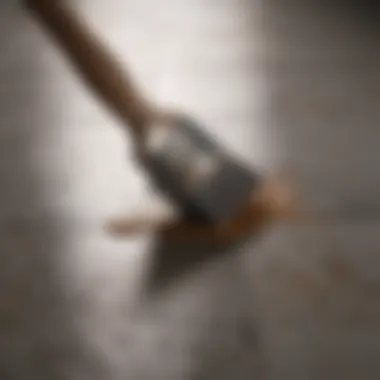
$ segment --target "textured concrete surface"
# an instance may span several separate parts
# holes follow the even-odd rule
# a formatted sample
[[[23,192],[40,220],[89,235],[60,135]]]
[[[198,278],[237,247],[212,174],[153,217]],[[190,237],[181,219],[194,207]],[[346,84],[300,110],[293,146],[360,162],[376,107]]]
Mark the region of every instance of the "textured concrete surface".
[[[380,375],[380,227],[378,218],[380,177],[376,163],[380,162],[379,135],[379,36],[372,8],[349,9],[346,5],[323,1],[176,0],[80,1],[74,3],[132,69],[147,92],[164,104],[181,107],[198,116],[242,157],[261,168],[286,170],[299,182],[301,202],[306,209],[323,212],[329,219],[320,225],[278,226],[257,241],[222,252],[205,247],[169,247],[162,253],[151,236],[118,243],[101,232],[102,222],[112,214],[149,206],[151,199],[150,189],[132,161],[129,142],[114,120],[82,85],[61,54],[33,20],[12,0],[0,2],[0,254],[0,379],[214,380],[279,379],[374,379]]]

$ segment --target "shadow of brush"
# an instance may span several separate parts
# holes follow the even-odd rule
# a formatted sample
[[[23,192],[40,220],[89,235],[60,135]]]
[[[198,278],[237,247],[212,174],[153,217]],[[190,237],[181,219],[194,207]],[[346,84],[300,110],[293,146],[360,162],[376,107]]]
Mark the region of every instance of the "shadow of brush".
[[[224,225],[215,227],[210,226],[194,225],[184,220],[163,228],[157,232],[157,238],[152,249],[152,264],[146,280],[145,291],[151,296],[175,284],[178,279],[195,272],[204,266],[222,260],[227,259],[231,256],[244,252],[244,247],[248,242],[252,245],[252,240],[258,239],[271,225],[277,222],[294,220],[298,214],[294,205],[293,193],[289,185],[276,179],[268,181],[263,185],[261,191],[255,194],[248,206],[232,220]]]
[[[152,257],[152,263],[146,281],[144,290],[147,296],[153,297],[159,293],[164,291],[170,287],[175,286],[176,281],[191,274],[195,273],[203,267],[213,263],[227,258],[236,253],[237,249],[240,244],[220,244],[200,242],[194,241],[185,243],[175,240],[169,239],[159,236],[153,248]]]

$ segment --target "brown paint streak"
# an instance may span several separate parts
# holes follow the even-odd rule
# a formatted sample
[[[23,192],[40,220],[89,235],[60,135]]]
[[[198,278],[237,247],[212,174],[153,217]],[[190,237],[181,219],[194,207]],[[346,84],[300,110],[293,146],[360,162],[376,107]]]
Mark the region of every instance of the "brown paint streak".
[[[292,264],[287,262],[281,263],[277,262],[269,265],[263,273],[263,277],[272,284],[275,284],[278,294],[282,297],[289,299],[289,297],[298,303],[299,301],[313,308],[314,312],[324,314],[335,300],[337,294],[354,289],[358,282],[358,278],[354,270],[347,261],[334,255],[330,255],[322,260],[322,264],[320,270],[321,276],[317,278],[313,275],[299,269],[288,267]]]
[[[325,257],[323,261],[323,268],[327,276],[327,283],[329,286],[329,288],[336,288],[349,287],[357,283],[358,277],[353,268],[348,262],[348,261],[333,255],[330,255]]]

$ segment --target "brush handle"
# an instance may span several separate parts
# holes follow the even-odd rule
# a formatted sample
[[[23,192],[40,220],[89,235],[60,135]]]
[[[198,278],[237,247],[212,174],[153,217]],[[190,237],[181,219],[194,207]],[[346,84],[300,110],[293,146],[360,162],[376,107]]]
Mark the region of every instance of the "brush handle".
[[[117,60],[107,48],[91,31],[79,15],[61,0],[27,0],[25,2],[28,8],[34,12],[47,30],[51,33],[76,67],[83,78],[131,130],[135,138],[142,139],[146,130],[158,116],[159,112],[142,96],[135,86],[129,73],[122,69]]]

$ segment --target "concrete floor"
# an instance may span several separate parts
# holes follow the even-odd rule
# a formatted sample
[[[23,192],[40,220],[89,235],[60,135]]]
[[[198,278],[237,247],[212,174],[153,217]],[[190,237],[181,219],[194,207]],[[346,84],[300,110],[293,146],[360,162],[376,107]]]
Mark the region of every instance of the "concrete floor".
[[[203,247],[172,247],[170,252],[158,252],[151,236],[123,242],[114,241],[101,231],[103,221],[113,214],[151,205],[151,191],[132,161],[129,143],[114,120],[83,86],[61,54],[33,20],[12,0],[0,2],[0,112],[2,123],[0,131],[0,379],[151,380],[344,379],[374,379],[380,375],[380,207],[379,142],[380,40],[373,9],[363,11],[327,1],[277,1],[255,2],[248,0],[144,0],[112,1],[88,0],[75,3],[95,27],[130,65],[146,92],[164,104],[182,107],[200,118],[241,156],[260,168],[283,170],[298,180],[303,209],[323,214],[327,220],[319,225],[277,226],[260,239],[226,252],[215,252],[205,261]]]

